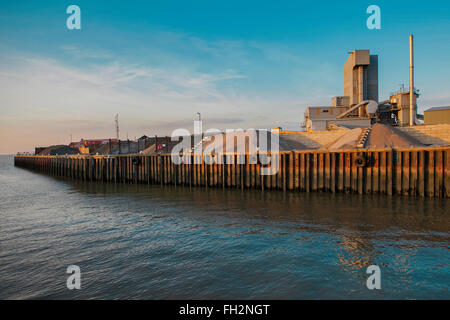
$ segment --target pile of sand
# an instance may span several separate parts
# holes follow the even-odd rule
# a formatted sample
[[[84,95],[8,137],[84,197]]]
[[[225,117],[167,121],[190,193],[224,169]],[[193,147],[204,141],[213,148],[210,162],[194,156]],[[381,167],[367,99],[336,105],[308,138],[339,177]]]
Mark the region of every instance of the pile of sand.
[[[306,136],[305,132],[297,132],[295,133],[280,133],[279,136],[280,151],[303,150],[307,150],[316,149],[320,147],[320,143]]]
[[[213,136],[203,141],[203,150],[208,153],[212,151],[228,153],[237,152],[237,150],[242,150],[246,153],[250,151],[261,150],[261,146],[260,135],[266,139],[267,143],[267,151],[271,150],[272,141],[274,138],[274,150],[284,151],[299,150],[305,150],[310,149],[297,139],[296,135],[275,134],[268,131],[264,131],[254,130],[254,136],[250,139],[253,133],[240,131],[228,134],[228,137],[234,142],[228,145],[226,144],[227,134],[221,134]],[[278,138],[278,142],[276,142],[276,138]],[[250,149],[250,143],[252,144]]]
[[[398,129],[394,127],[388,125],[380,124],[374,124],[372,128],[364,146],[366,148],[398,148],[421,147],[426,145],[421,143],[412,137]]]
[[[350,130],[342,136],[333,142],[329,144],[322,147],[321,149],[333,150],[340,149],[351,149],[356,148],[356,146],[363,132],[363,128],[357,128]]]

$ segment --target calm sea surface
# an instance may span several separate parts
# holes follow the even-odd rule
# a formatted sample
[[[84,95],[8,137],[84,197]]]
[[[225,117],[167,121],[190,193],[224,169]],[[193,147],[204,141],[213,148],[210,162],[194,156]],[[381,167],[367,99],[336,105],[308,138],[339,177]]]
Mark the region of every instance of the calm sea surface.
[[[301,299],[306,298],[361,299],[450,299],[450,253],[450,212],[448,200],[428,199],[413,199],[398,197],[291,193],[192,188],[113,184],[101,184],[62,180],[14,167],[12,156],[0,156],[0,299],[73,298],[93,299],[173,299],[178,298],[207,299]],[[66,268],[73,263],[81,268],[81,290],[67,290],[66,285]],[[368,290],[366,286],[366,268],[373,263],[381,268],[381,290]]]

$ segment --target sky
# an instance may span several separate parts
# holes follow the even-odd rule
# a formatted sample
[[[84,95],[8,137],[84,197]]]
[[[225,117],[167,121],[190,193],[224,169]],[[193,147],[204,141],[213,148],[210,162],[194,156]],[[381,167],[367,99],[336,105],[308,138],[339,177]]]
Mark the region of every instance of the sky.
[[[112,1],[49,1],[1,0],[0,5],[0,154],[33,151],[34,147],[68,143],[72,140],[115,137],[115,115],[119,113],[120,139],[132,139],[145,135],[170,135],[174,129],[183,128],[193,131],[193,121],[199,111],[202,115],[204,129],[267,128],[278,126],[288,129],[299,129],[306,106],[330,104],[331,96],[343,95],[343,66],[350,51],[368,49],[379,56],[379,88],[380,100],[386,99],[403,84],[408,87],[408,34],[415,34],[415,84],[422,94],[418,102],[419,112],[432,106],[450,105],[450,1],[440,1],[264,1],[186,1]],[[75,4],[81,9],[81,30],[68,30],[66,7]],[[370,15],[366,11],[371,4],[381,8],[381,29],[367,29],[366,21]]]

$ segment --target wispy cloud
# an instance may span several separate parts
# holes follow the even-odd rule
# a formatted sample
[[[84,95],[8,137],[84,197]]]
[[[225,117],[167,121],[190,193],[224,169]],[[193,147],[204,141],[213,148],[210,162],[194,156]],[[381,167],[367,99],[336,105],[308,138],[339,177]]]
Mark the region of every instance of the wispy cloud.
[[[220,84],[225,81],[238,81],[246,76],[229,69],[212,74],[187,69],[166,69],[136,64],[126,64],[116,61],[112,61],[105,64],[94,64],[87,67],[76,67],[48,58],[32,58],[25,56],[13,58],[11,64],[0,66],[0,108],[2,116],[0,122],[3,129],[0,145],[2,151],[30,149],[35,145],[59,143],[71,134],[75,137],[83,138],[98,136],[109,137],[113,135],[113,118],[116,113],[120,114],[122,133],[130,136],[139,135],[144,128],[160,134],[169,134],[174,129],[185,125],[192,126],[191,119],[196,112],[202,112],[210,125],[245,125],[244,119],[251,123],[255,113],[271,109],[271,102],[234,91],[223,91]],[[19,137],[24,135],[28,136],[26,140]],[[10,136],[17,137],[13,143]]]
[[[59,47],[64,52],[78,59],[111,59],[113,55],[109,52],[108,51],[99,49],[81,48],[78,46],[71,44],[66,44]]]
[[[75,138],[111,137],[114,133],[114,114],[119,113],[122,137],[127,134],[131,137],[146,134],[169,134],[176,128],[191,128],[196,113],[201,112],[206,126],[219,129],[232,128],[266,128],[285,123],[300,122],[307,104],[324,103],[330,98],[325,87],[317,86],[329,77],[333,67],[317,63],[314,70],[306,68],[311,62],[295,54],[295,50],[282,45],[237,41],[209,41],[188,35],[168,33],[154,35],[152,40],[159,41],[156,51],[149,50],[151,56],[133,60],[105,49],[87,48],[72,44],[59,46],[61,57],[23,54],[9,54],[7,49],[0,56],[0,124],[3,129],[0,139],[0,150],[30,150],[35,145],[67,142],[67,137],[71,134]],[[165,45],[173,49],[166,52],[162,51]],[[13,136],[15,141],[6,137]]]

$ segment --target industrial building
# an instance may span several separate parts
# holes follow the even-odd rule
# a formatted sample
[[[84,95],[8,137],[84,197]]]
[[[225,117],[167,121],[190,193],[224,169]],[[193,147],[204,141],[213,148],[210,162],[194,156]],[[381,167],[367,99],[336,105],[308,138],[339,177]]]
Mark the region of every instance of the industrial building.
[[[308,131],[318,131],[325,130],[332,124],[348,127],[366,127],[371,124],[370,115],[366,114],[363,108],[359,108],[351,112],[348,117],[336,118],[348,109],[368,100],[378,101],[378,55],[371,55],[369,50],[356,50],[351,52],[344,66],[344,96],[336,96],[331,99],[331,106],[318,106],[308,107],[305,112],[305,126]]]
[[[419,96],[418,91],[414,88],[413,65],[413,38],[411,34],[409,38],[410,84],[408,92],[404,88],[399,92],[392,94],[388,100],[379,102],[378,83],[378,56],[370,54],[370,50],[357,50],[350,52],[347,60],[344,65],[343,71],[344,77],[344,95],[331,98],[331,106],[308,106],[305,112],[305,119],[304,126],[307,131],[320,131],[329,129],[330,125],[337,125],[349,128],[363,127],[367,127],[375,123],[381,123],[399,126],[404,126],[418,124],[416,113],[417,109],[417,99]]]
[[[450,124],[450,106],[445,106],[441,107],[433,107],[424,111],[424,121],[426,125],[431,124]]]
[[[337,125],[342,126],[347,128],[366,127],[370,125],[370,118],[351,118],[337,119],[336,117],[344,112],[349,108],[341,106],[317,106],[313,107],[308,107],[305,112],[305,123],[307,131],[322,131],[328,129],[332,125]]]
[[[348,98],[350,108],[366,100],[378,101],[378,55],[370,55],[369,50],[356,50],[351,52],[344,66],[344,96]]]

